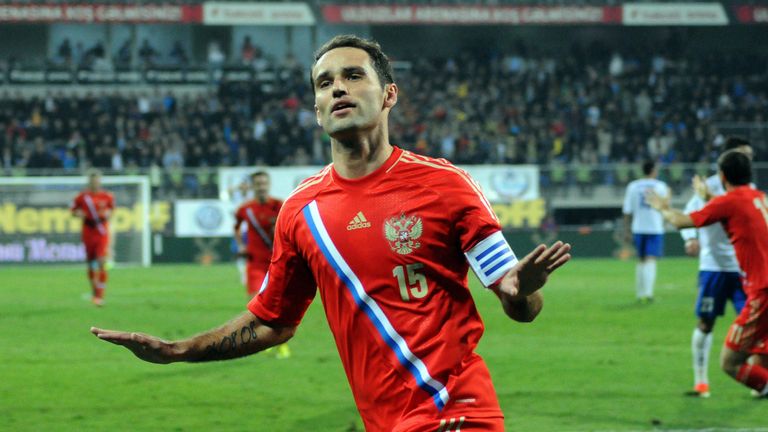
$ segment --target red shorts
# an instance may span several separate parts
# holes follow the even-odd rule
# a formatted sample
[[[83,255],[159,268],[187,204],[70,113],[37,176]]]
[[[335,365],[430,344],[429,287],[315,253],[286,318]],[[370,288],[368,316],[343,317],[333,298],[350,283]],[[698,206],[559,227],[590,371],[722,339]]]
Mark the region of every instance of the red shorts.
[[[90,261],[105,257],[106,257],[109,245],[109,235],[104,235],[88,233],[83,233],[82,241],[85,247],[87,260]]]
[[[740,314],[731,326],[725,341],[725,346],[734,351],[756,354],[768,354],[768,290],[763,290],[755,294],[749,295],[745,304]]]
[[[269,264],[265,264],[248,260],[246,268],[246,286],[248,294],[252,297],[257,294],[265,277]]]

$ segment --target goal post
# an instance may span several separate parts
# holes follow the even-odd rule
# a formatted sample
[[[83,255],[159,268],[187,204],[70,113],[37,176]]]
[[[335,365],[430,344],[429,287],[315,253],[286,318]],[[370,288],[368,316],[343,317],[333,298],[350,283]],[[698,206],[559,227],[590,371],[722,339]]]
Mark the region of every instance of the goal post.
[[[85,252],[80,240],[82,221],[70,213],[70,205],[78,193],[85,189],[88,181],[86,176],[42,176],[38,177],[0,177],[0,265],[81,262],[85,262]],[[145,176],[105,176],[101,178],[102,187],[115,196],[115,209],[110,220],[112,240],[113,260],[117,264],[149,266],[151,262],[150,239],[150,207],[151,203],[149,179]]]

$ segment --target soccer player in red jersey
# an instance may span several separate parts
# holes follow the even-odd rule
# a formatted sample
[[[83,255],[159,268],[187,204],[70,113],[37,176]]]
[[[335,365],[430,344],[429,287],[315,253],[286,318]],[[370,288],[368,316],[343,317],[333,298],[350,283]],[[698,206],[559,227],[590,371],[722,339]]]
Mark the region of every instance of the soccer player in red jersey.
[[[105,266],[110,242],[109,225],[108,221],[114,208],[114,199],[111,193],[101,188],[101,174],[96,171],[89,173],[88,187],[74,198],[70,209],[74,215],[83,219],[82,240],[85,247],[88,270],[88,277],[92,290],[92,303],[102,307],[107,279],[107,271]]]
[[[263,289],[248,303],[248,311],[221,327],[182,341],[168,342],[149,335],[91,328],[97,337],[128,348],[141,359],[159,363],[218,360],[246,356],[290,339],[318,291],[359,411],[367,431],[504,431],[503,417],[485,361],[473,351],[485,330],[467,285],[470,266],[483,284],[498,295],[505,314],[517,321],[532,322],[544,305],[540,290],[552,272],[570,260],[570,246],[559,241],[548,247],[540,245],[519,261],[502,234],[499,221],[474,180],[447,161],[420,156],[389,144],[388,117],[399,96],[389,62],[377,43],[352,36],[337,36],[320,48],[310,73],[318,122],[331,137],[332,164],[303,182],[286,200],[277,221],[273,256]]]
[[[265,171],[258,171],[250,175],[252,189],[255,195],[254,199],[243,203],[235,213],[234,237],[238,245],[238,252],[247,257],[246,276],[246,287],[249,298],[254,297],[261,285],[270,263],[273,245],[275,224],[278,214],[283,203],[278,199],[269,196],[270,184],[269,174]],[[241,228],[244,221],[247,225],[247,242],[244,243]]]
[[[762,362],[751,363],[747,361],[753,354],[762,357],[768,354],[768,204],[764,193],[751,187],[751,163],[749,157],[741,152],[732,150],[722,154],[718,161],[719,174],[726,193],[710,200],[703,208],[688,215],[669,207],[668,201],[651,193],[648,198],[649,204],[661,211],[664,218],[678,228],[701,227],[717,223],[721,223],[734,247],[742,274],[742,284],[747,297],[745,305],[730,328],[721,355],[721,367],[730,376],[756,391],[762,397],[768,396],[768,370]]]

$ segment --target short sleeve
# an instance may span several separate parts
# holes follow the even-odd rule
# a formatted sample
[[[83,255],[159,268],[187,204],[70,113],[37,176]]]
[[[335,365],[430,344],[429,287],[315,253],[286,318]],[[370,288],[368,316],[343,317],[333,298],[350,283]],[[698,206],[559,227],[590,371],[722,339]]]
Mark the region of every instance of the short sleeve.
[[[234,217],[235,215],[235,222],[234,227],[237,228],[240,226],[245,219],[245,206],[240,206],[236,211]]]
[[[73,200],[70,206],[70,211],[73,212],[81,207],[82,194],[78,194]]]
[[[114,210],[115,206],[115,204],[114,195],[110,193],[108,196],[109,197],[108,202],[108,207],[110,210]]]
[[[294,238],[294,221],[295,215],[286,215],[282,211],[277,220],[273,252],[269,269],[259,293],[249,302],[248,309],[255,315],[263,321],[283,325],[295,326],[299,324],[304,314],[314,298],[316,293],[316,283],[311,272],[302,256],[298,253]]]
[[[730,201],[726,195],[722,195],[714,198],[707,203],[702,209],[690,213],[690,216],[695,226],[700,227],[710,225],[724,220],[730,213],[730,208],[732,208]]]
[[[459,170],[447,198],[455,205],[453,209],[454,223],[460,245],[471,267],[485,287],[489,287],[498,282],[517,262],[517,258],[501,232],[501,227],[499,221],[490,204],[482,192],[479,185],[464,171]]]

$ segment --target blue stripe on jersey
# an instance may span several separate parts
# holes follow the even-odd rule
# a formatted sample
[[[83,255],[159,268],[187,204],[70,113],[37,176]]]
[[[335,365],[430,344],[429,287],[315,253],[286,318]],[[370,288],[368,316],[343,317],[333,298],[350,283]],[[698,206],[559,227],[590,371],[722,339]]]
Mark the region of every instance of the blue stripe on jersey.
[[[337,250],[326,230],[320,216],[316,201],[313,201],[303,209],[303,215],[312,233],[313,237],[324,256],[352,295],[356,304],[370,319],[385,342],[394,352],[399,361],[414,377],[419,387],[432,396],[433,401],[439,410],[442,410],[450,399],[448,392],[444,385],[431,377],[423,361],[413,354],[405,341],[393,327],[375,300],[368,295],[359,279],[354,273]]]

